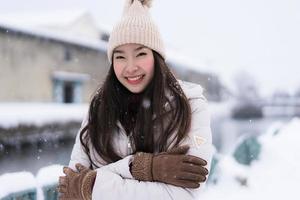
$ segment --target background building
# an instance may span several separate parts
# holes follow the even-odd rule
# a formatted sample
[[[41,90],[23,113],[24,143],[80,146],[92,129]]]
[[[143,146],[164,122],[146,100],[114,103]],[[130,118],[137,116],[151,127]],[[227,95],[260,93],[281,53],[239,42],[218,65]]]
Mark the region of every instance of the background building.
[[[22,24],[18,17],[13,20],[0,19],[0,66],[1,70],[0,77],[0,102],[49,102],[72,103],[88,102],[91,96],[99,84],[103,82],[109,68],[109,64],[106,55],[106,44],[109,37],[109,32],[107,28],[99,27],[89,13],[84,11],[77,11],[69,13],[61,12],[61,17],[55,12],[55,17],[50,15],[40,16],[42,23],[33,22],[33,19],[23,19]],[[208,72],[201,72],[195,68],[186,67],[188,64],[184,62],[178,62],[175,57],[169,57],[168,62],[177,76],[181,79],[202,84],[206,90],[207,96],[210,100],[220,100],[221,96],[221,86],[217,76]],[[48,16],[48,20],[44,19]]]

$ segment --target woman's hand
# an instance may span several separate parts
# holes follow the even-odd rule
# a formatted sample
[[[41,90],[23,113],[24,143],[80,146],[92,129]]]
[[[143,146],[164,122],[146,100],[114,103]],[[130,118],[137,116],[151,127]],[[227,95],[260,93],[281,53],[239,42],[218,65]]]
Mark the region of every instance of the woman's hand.
[[[181,147],[175,148],[167,152],[165,152],[155,155],[147,153],[140,152],[134,155],[131,172],[134,178],[138,180],[145,181],[155,181],[162,182],[173,185],[186,188],[197,188],[200,186],[200,182],[204,182],[208,174],[208,170],[204,167],[207,163],[206,161],[200,158],[193,156],[189,155],[185,155],[190,147],[186,146],[183,146]]]
[[[67,175],[65,176],[60,176],[59,179],[59,183],[58,190],[61,194],[59,197],[60,200],[91,200],[92,189],[93,187],[96,176],[96,171],[92,170],[89,169],[78,163],[76,165],[77,172],[68,167],[64,167],[63,172]]]

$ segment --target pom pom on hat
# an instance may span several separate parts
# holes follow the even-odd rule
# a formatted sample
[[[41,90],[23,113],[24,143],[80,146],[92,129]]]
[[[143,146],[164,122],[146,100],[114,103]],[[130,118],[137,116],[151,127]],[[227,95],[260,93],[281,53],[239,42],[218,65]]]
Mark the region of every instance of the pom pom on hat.
[[[157,27],[153,21],[150,15],[149,10],[152,4],[152,0],[126,0],[125,6],[123,11],[123,15],[120,21],[114,27],[112,31],[108,42],[107,53],[108,58],[110,63],[112,63],[113,50],[117,47],[124,44],[133,43],[140,44],[152,49],[160,54],[165,59],[165,54],[164,45],[161,36]]]
[[[142,4],[143,5],[149,7],[147,8],[151,8],[152,4],[152,0],[139,0]],[[132,0],[132,1],[133,1],[134,0]]]
[[[142,5],[146,7],[151,8],[152,4],[152,0],[126,0],[125,7],[124,11],[125,9],[126,11],[126,8],[130,7],[134,2],[135,1],[139,1],[141,4]]]

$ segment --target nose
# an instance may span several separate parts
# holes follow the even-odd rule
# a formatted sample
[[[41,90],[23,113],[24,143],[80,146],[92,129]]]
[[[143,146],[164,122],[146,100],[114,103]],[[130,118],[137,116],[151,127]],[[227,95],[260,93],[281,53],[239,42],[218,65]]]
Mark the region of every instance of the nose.
[[[137,63],[133,60],[135,59],[129,58],[127,62],[126,71],[128,74],[134,74],[138,69]]]

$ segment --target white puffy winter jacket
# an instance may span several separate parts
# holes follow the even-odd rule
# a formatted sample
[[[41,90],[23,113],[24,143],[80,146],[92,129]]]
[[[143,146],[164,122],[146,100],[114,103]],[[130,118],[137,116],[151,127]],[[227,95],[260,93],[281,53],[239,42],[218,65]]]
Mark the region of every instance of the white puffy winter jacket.
[[[97,200],[136,200],[188,200],[201,199],[201,193],[205,183],[201,183],[199,188],[195,189],[189,189],[158,182],[146,182],[135,180],[132,176],[129,170],[129,163],[131,162],[132,158],[129,140],[121,124],[117,123],[120,128],[120,133],[116,133],[114,139],[115,147],[120,155],[122,155],[123,159],[107,165],[102,165],[95,160],[102,160],[96,153],[92,153],[91,157],[96,164],[101,167],[95,169],[97,173],[92,195],[92,199]],[[209,171],[213,150],[210,122],[210,116],[207,102],[204,96],[202,86],[188,82],[178,81],[190,103],[192,112],[191,124],[191,128],[186,139],[181,144],[188,144],[190,147],[188,154],[199,157],[207,161],[207,165],[206,167]],[[80,163],[88,167],[91,165],[87,155],[84,151],[79,139],[79,131],[77,135],[75,144],[72,151],[69,166],[70,167],[75,170],[75,164]],[[82,124],[82,129],[86,122],[86,121],[85,119]]]

